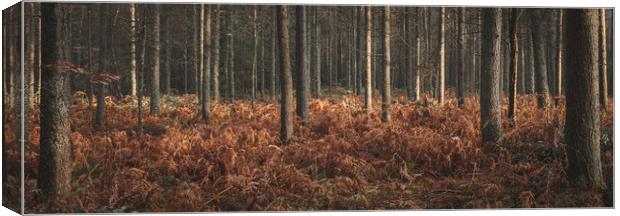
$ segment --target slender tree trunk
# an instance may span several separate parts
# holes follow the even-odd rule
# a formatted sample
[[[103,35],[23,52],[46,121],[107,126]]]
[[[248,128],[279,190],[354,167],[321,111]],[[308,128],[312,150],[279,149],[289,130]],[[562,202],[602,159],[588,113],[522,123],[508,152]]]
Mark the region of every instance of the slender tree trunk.
[[[297,90],[296,88],[297,102],[296,109],[297,113],[297,117],[301,120],[302,124],[306,124],[308,120],[308,85],[309,75],[307,65],[308,59],[306,54],[307,50],[306,21],[306,10],[304,6],[296,6],[296,13],[297,17],[296,22],[296,52],[297,56],[296,58],[297,82]]]
[[[319,98],[320,94],[320,87],[321,79],[320,81],[321,67],[321,45],[320,26],[318,23],[319,12],[317,7],[313,17],[313,23],[312,25],[314,30],[314,34],[313,41],[314,45],[312,48],[313,56],[314,60],[314,64],[312,68],[312,80],[311,84],[312,92],[314,98]]]
[[[390,108],[391,102],[392,102],[391,97],[391,81],[390,77],[391,69],[391,43],[390,39],[391,35],[390,22],[390,6],[386,6],[384,9],[383,19],[384,21],[384,27],[383,31],[384,41],[384,76],[383,94],[382,109],[382,122],[391,122]]]
[[[130,41],[131,45],[130,50],[131,59],[130,68],[131,95],[132,97],[136,97],[137,93],[137,87],[136,72],[137,68],[136,63],[136,7],[135,3],[131,3],[130,6]]]
[[[563,14],[564,10],[563,9],[559,9],[558,25],[557,36],[557,43],[556,72],[557,72],[555,81],[556,83],[555,85],[556,89],[555,91],[556,95],[555,102],[556,106],[559,106],[560,100],[562,93],[563,68],[563,28],[564,28],[563,23]]]
[[[517,82],[517,76],[519,60],[519,41],[517,29],[517,24],[520,14],[519,9],[511,9],[511,16],[509,22],[509,34],[511,38],[510,43],[510,49],[511,57],[510,61],[509,90],[509,102],[508,117],[512,120],[514,120],[516,109]]]
[[[599,95],[601,104],[600,109],[606,111],[607,109],[607,104],[608,98],[607,93],[608,93],[607,70],[607,56],[606,43],[607,45],[606,38],[606,30],[605,9],[599,9],[599,20],[600,24],[599,26],[600,30],[599,37],[599,51],[600,49],[599,60],[600,64],[599,69],[600,72],[599,77]]]
[[[205,123],[210,123],[210,113],[209,109],[210,91],[209,93],[210,87],[209,83],[210,79],[210,64],[211,56],[209,51],[212,45],[211,40],[211,17],[212,11],[210,5],[207,5],[206,21],[203,25],[206,33],[205,38],[203,39],[206,44],[207,50],[202,51],[203,55],[204,65],[201,70],[203,74],[202,85],[202,89],[203,100],[201,106],[201,114],[202,118]],[[205,7],[204,4],[200,6]]]
[[[372,106],[372,7],[367,5],[366,10],[367,25],[366,38],[366,64],[365,95],[365,108],[368,114],[371,112]]]
[[[278,25],[278,34],[280,50],[280,68],[281,76],[280,74],[281,90],[281,124],[280,137],[283,144],[285,144],[289,142],[293,135],[292,103],[293,102],[292,85],[292,76],[290,59],[288,21],[288,6],[284,5],[275,6],[278,11],[277,15]]]
[[[420,76],[422,71],[421,68],[421,63],[422,65],[421,58],[421,48],[422,50],[421,41],[421,25],[417,22],[416,25],[415,30],[416,28],[415,39],[416,47],[415,58],[414,81],[413,87],[414,95],[414,100],[419,100],[420,98],[420,93],[421,87]],[[416,17],[419,18],[421,13],[421,9],[418,8],[417,11]]]
[[[440,41],[438,49],[439,49],[439,69],[438,84],[437,82],[438,88],[438,94],[439,105],[441,106],[444,104],[445,100],[445,8],[441,6],[440,15]]]
[[[220,95],[219,88],[219,81],[220,59],[220,47],[221,25],[221,5],[217,5],[215,11],[216,9],[215,16],[215,21],[214,25],[215,25],[213,45],[213,55],[212,82],[213,97],[214,101],[219,101]],[[232,73],[232,71],[229,72]]]
[[[160,86],[159,88],[160,80],[160,4],[155,4],[154,12],[153,37],[153,69],[151,83],[150,107],[150,111],[152,115],[160,115]]]
[[[499,85],[500,81],[500,62],[501,26],[501,9],[497,8],[484,8],[482,11],[482,44],[481,81],[480,90],[481,126],[483,143],[500,141],[501,136],[501,90]]]
[[[545,28],[542,23],[536,23],[542,21],[542,9],[534,9],[533,13],[534,13],[531,25],[533,29],[532,34],[533,43],[534,49],[534,56],[536,83],[535,88],[537,96],[537,104],[539,108],[543,108],[548,107],[549,103],[549,90],[547,78],[547,68],[545,52],[545,45],[544,36]]]
[[[54,68],[48,67],[44,67],[44,73],[42,73],[42,94],[40,108],[41,112],[40,119],[41,127],[39,161],[39,168],[37,180],[37,185],[48,198],[47,200],[54,200],[58,197],[62,197],[70,192],[71,172],[71,158],[70,137],[71,131],[69,113],[70,106],[69,101],[70,94],[69,89],[69,74],[65,71],[50,71]],[[59,26],[63,22],[62,18],[58,19],[57,14],[63,14],[62,7],[60,4],[52,3],[41,4],[42,22],[42,59],[44,65],[53,65],[67,57],[61,55],[60,49],[64,43]]]
[[[567,175],[569,181],[576,186],[586,189],[602,189],[606,188],[602,173],[600,154],[600,128],[599,111],[600,101],[597,101],[599,77],[599,67],[598,56],[600,52],[599,47],[599,11],[592,9],[571,9],[566,11],[567,21],[566,38],[565,42],[567,67],[566,68],[567,81],[566,102],[566,124],[567,156],[568,160]]]
[[[272,60],[272,65],[270,75],[270,92],[274,98],[277,93],[276,86],[276,71],[277,65],[276,67],[277,58],[277,54],[276,56],[277,50],[276,46],[277,42],[277,34],[278,36],[277,29],[277,25],[278,21],[277,20],[277,16],[278,10],[274,9],[275,14],[274,12],[273,20],[274,26],[272,34],[272,54],[271,52]]]
[[[258,25],[257,8],[258,6],[254,5],[253,15],[254,30],[253,35],[254,40],[253,47],[252,67],[251,86],[251,91],[252,103],[254,103],[256,99],[257,79],[257,66],[258,44]]]
[[[464,96],[465,92],[464,86],[465,76],[465,60],[466,58],[464,50],[465,37],[464,33],[465,23],[465,12],[463,7],[458,9],[459,12],[457,21],[458,25],[458,31],[459,37],[457,51],[457,65],[458,63],[457,70],[457,101],[459,108],[463,108],[465,104],[465,100]]]

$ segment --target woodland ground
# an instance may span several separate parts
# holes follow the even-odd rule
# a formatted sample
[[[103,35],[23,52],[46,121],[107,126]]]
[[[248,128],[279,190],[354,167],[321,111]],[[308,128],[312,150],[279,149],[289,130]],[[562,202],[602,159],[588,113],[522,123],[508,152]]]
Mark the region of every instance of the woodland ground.
[[[613,206],[613,103],[601,117],[602,131],[601,142],[603,170],[608,189],[603,191],[579,192],[568,187],[563,169],[566,165],[563,129],[564,121],[564,105],[544,110],[535,109],[535,101],[520,96],[514,126],[503,116],[503,141],[497,146],[480,144],[479,108],[477,98],[469,98],[464,109],[457,108],[450,99],[444,107],[408,102],[401,98],[392,106],[393,123],[383,124],[380,120],[380,98],[376,98],[374,112],[365,116],[362,96],[336,96],[310,101],[310,119],[308,125],[300,129],[297,121],[295,137],[289,145],[281,145],[279,141],[279,107],[277,101],[251,103],[247,101],[236,101],[232,104],[216,103],[211,105],[212,122],[208,126],[194,118],[199,110],[196,97],[192,96],[164,96],[162,104],[162,114],[158,117],[144,115],[144,135],[136,136],[134,132],[137,118],[130,102],[106,98],[106,114],[104,128],[93,130],[94,110],[85,100],[74,99],[71,111],[72,138],[74,155],[72,193],[52,205],[36,199],[36,184],[39,139],[38,108],[32,109],[29,142],[25,147],[26,213],[45,212],[130,212],[160,211],[173,212],[257,210],[410,209],[492,208]],[[4,168],[10,173],[19,172],[19,156],[14,134],[14,114],[4,108],[3,138],[8,147],[8,164]],[[9,176],[4,197],[18,197],[16,176]],[[144,103],[145,113],[148,113],[148,104]],[[506,99],[503,114],[507,111]]]

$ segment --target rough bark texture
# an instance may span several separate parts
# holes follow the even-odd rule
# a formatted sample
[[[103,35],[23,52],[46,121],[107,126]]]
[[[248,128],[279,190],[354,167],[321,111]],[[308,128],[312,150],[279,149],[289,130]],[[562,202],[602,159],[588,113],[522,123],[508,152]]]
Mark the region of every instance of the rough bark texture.
[[[156,4],[154,7],[154,13],[153,36],[153,58],[151,86],[150,103],[150,113],[153,115],[159,115],[160,113],[160,60],[160,5]]]
[[[483,143],[490,142],[497,142],[501,137],[501,92],[499,84],[500,82],[500,63],[501,23],[501,9],[495,8],[484,8],[482,11],[482,53],[481,66],[480,99],[482,138]]]
[[[543,19],[542,12],[543,9],[534,9],[533,14],[531,21],[533,45],[534,52],[535,76],[535,89],[537,96],[537,104],[539,108],[543,108],[549,106],[549,90],[547,76],[547,67],[545,51],[545,40],[544,33],[546,30],[543,24],[539,22]]]
[[[608,93],[607,70],[607,58],[606,43],[607,45],[606,38],[606,28],[605,13],[605,9],[599,9],[599,20],[600,24],[599,29],[600,27],[599,38],[599,51],[600,49],[599,60],[600,64],[599,69],[600,73],[599,74],[599,92],[601,107],[599,107],[603,110],[607,110],[607,104],[608,98],[607,93]]]
[[[390,112],[391,98],[391,81],[390,77],[391,69],[391,49],[390,39],[391,35],[390,22],[390,7],[386,6],[384,9],[383,19],[384,23],[383,29],[384,43],[384,75],[383,79],[384,83],[383,87],[382,104],[382,118],[381,118],[383,122],[390,122],[391,120]]]
[[[69,101],[70,94],[69,89],[69,73],[65,71],[54,71],[49,67],[44,67],[44,71],[42,74],[42,95],[40,107],[41,112],[40,119],[41,127],[39,161],[39,170],[37,180],[37,184],[43,193],[49,197],[48,200],[54,200],[56,196],[62,196],[70,192],[71,170],[71,158],[70,137],[71,131],[69,113],[70,106]],[[61,54],[61,50],[64,44],[62,40],[60,24],[63,20],[57,20],[58,16],[63,13],[60,5],[53,3],[41,4],[42,20],[42,60],[44,65],[52,65],[65,59]]]
[[[367,5],[366,12],[367,23],[366,40],[366,68],[365,91],[365,108],[368,113],[370,113],[372,106],[372,7]]]
[[[297,83],[296,88],[297,103],[296,105],[297,117],[301,120],[302,124],[306,124],[308,120],[308,84],[309,76],[307,64],[308,59],[306,53],[307,46],[306,25],[306,10],[304,6],[296,6],[296,13],[297,17],[296,22],[296,47],[297,45],[296,54],[297,54],[296,59]]]
[[[566,72],[567,78],[566,101],[566,138],[568,149],[567,155],[568,159],[567,177],[571,183],[578,187],[596,189],[605,188],[602,173],[600,156],[599,103],[597,99],[599,92],[598,86],[599,64],[598,60],[599,54],[598,45],[599,22],[598,18],[599,12],[594,9],[566,9],[567,18],[566,41],[566,59],[567,63]]]
[[[288,6],[284,5],[280,5],[276,7],[277,12],[279,47],[280,45],[280,67],[281,103],[281,124],[280,137],[283,144],[288,143],[293,135],[292,102],[293,104],[292,81],[292,77],[289,48],[288,11]]]

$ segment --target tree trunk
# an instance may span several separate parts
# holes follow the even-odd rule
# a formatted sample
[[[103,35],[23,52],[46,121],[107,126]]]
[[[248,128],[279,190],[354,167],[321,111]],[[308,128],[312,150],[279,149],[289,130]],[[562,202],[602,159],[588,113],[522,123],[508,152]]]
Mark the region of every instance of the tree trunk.
[[[367,5],[366,12],[367,23],[366,40],[366,65],[365,94],[365,108],[367,113],[370,113],[372,106],[372,7]]]
[[[608,91],[607,72],[607,56],[606,43],[607,45],[606,38],[606,30],[605,9],[603,8],[599,10],[599,20],[600,24],[599,29],[600,27],[599,40],[599,51],[600,49],[599,60],[600,63],[599,70],[600,71],[599,76],[600,80],[599,85],[599,95],[601,104],[600,108],[605,111],[607,110],[607,102],[608,98],[607,95]]]
[[[219,81],[220,59],[220,47],[221,25],[221,5],[217,5],[215,11],[216,9],[215,16],[215,21],[214,25],[215,25],[213,45],[213,54],[212,83],[213,97],[214,101],[219,101],[220,96],[219,87]]]
[[[288,22],[288,6],[284,5],[280,5],[275,8],[278,10],[277,16],[278,24],[278,34],[280,50],[280,68],[281,76],[280,74],[281,92],[281,125],[280,136],[282,144],[287,144],[292,137],[293,133],[292,104],[293,100],[292,85],[292,77],[290,59]]]
[[[212,13],[210,5],[207,5],[206,22],[202,24],[206,34],[203,40],[206,45],[207,50],[202,51],[204,65],[201,70],[203,74],[202,77],[202,87],[201,92],[202,90],[203,100],[201,106],[201,115],[203,120],[206,124],[210,123],[210,110],[209,112],[210,88],[209,84],[210,78],[210,53],[209,51],[211,47],[211,15]],[[204,4],[200,6],[205,7]]]
[[[252,66],[251,85],[251,91],[252,103],[254,103],[256,99],[257,79],[257,66],[258,44],[258,26],[257,7],[259,7],[255,5],[254,7],[253,14],[253,19],[254,27],[253,36],[254,40],[253,47]]]
[[[318,23],[319,12],[317,7],[314,14],[313,19],[314,36],[313,38],[314,44],[312,52],[315,54],[313,56],[314,60],[314,64],[312,68],[312,80],[311,84],[312,92],[314,98],[319,98],[320,94],[320,87],[321,79],[320,81],[321,67],[321,45],[320,26]]]
[[[594,9],[571,9],[566,11],[567,20],[566,39],[566,57],[567,65],[566,70],[567,80],[566,103],[566,124],[567,156],[568,160],[567,175],[569,181],[576,186],[586,189],[602,189],[606,188],[602,173],[600,154],[600,128],[599,111],[600,101],[597,101],[598,89],[599,64],[598,59],[599,51],[599,12]]]
[[[420,92],[421,88],[420,75],[422,71],[421,68],[421,63],[422,65],[421,58],[421,48],[422,50],[421,41],[421,31],[422,31],[420,23],[416,23],[415,32],[416,30],[415,37],[416,49],[415,56],[415,60],[414,79],[413,83],[414,82],[413,86],[414,96],[413,100],[419,100],[420,98]],[[416,9],[417,11],[416,18],[420,18],[421,11],[420,9]]]
[[[465,37],[464,33],[465,23],[465,12],[463,7],[458,9],[459,12],[457,21],[458,25],[458,33],[459,37],[457,51],[457,80],[456,78],[457,86],[457,102],[459,107],[463,109],[465,102],[464,94],[465,94],[464,84],[465,78],[465,62],[466,56],[464,50]]]
[[[437,82],[438,88],[438,94],[439,105],[441,106],[444,104],[445,100],[445,7],[441,7],[440,14],[440,32],[439,30],[440,36],[440,41],[438,49],[439,49],[439,69],[438,84]]]
[[[482,68],[481,72],[480,97],[482,139],[483,143],[492,142],[494,143],[501,139],[501,92],[499,84],[500,82],[500,63],[501,25],[501,9],[497,8],[484,8],[482,11],[482,32],[481,36],[482,48],[482,60],[481,64]]]
[[[309,74],[306,65],[308,60],[306,55],[305,55],[307,47],[306,24],[306,10],[304,6],[296,6],[296,47],[296,63],[297,79],[296,90],[297,102],[296,106],[297,116],[305,126],[308,120],[308,79]]]
[[[559,9],[558,25],[557,28],[558,28],[557,33],[557,47],[556,64],[557,64],[556,68],[556,72],[557,72],[555,81],[556,83],[555,85],[556,89],[555,91],[556,95],[555,102],[556,106],[559,106],[560,100],[562,93],[563,68],[563,27],[564,29],[563,22],[563,18],[564,20],[563,14],[564,10],[563,9]]]
[[[509,23],[509,34],[511,38],[510,43],[510,49],[511,57],[510,61],[509,90],[509,102],[508,117],[513,121],[516,110],[516,106],[517,84],[517,76],[519,60],[519,41],[517,29],[517,24],[520,13],[519,9],[511,9],[511,15]]]
[[[52,71],[52,67],[44,67],[44,71],[42,74],[42,95],[40,107],[41,112],[40,119],[41,127],[39,161],[39,168],[37,180],[37,184],[45,196],[49,196],[47,200],[53,200],[70,192],[71,170],[71,159],[70,136],[71,132],[69,110],[70,106],[69,101],[70,94],[69,89],[69,73],[65,71]],[[44,65],[53,65],[67,57],[61,55],[61,50],[63,43],[63,37],[59,27],[64,20],[58,19],[57,14],[64,14],[60,4],[52,3],[41,4],[42,22],[42,59]]]
[[[160,80],[160,4],[155,4],[154,12],[153,37],[153,69],[151,82],[150,107],[150,111],[152,115],[160,115],[160,86],[159,88]]]
[[[391,81],[390,77],[391,69],[391,49],[390,39],[391,35],[390,28],[390,6],[384,7],[384,12],[383,16],[384,24],[383,34],[384,38],[384,68],[385,66],[384,73],[384,79],[382,103],[382,122],[391,122],[390,110],[390,106],[392,101],[391,98]]]
[[[531,25],[533,29],[532,34],[534,53],[534,63],[536,68],[535,72],[536,80],[535,88],[537,96],[537,102],[538,108],[543,108],[548,107],[549,103],[549,90],[547,78],[547,68],[545,52],[545,40],[544,36],[545,28],[542,23],[536,23],[541,21],[543,17],[541,9],[534,9],[533,13],[534,13]]]
[[[131,3],[130,6],[130,41],[131,45],[130,50],[131,59],[130,68],[131,95],[132,97],[136,97],[137,93],[137,87],[136,72],[137,68],[136,61],[136,7],[135,3]]]

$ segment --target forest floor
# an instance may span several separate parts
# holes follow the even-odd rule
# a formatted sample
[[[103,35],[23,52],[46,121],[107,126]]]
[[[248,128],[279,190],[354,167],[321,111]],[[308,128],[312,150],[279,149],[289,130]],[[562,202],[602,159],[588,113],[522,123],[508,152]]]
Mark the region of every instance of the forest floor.
[[[408,209],[500,208],[593,207],[613,207],[613,103],[608,104],[608,112],[602,112],[601,158],[608,190],[583,193],[567,186],[564,169],[566,165],[563,129],[565,112],[563,105],[558,108],[536,109],[533,98],[520,97],[515,125],[503,118],[503,137],[500,145],[481,145],[479,108],[477,98],[469,98],[464,109],[457,108],[450,99],[444,107],[409,102],[400,97],[391,108],[393,122],[386,124],[380,122],[380,98],[376,98],[374,110],[367,116],[363,110],[362,96],[332,96],[328,98],[310,100],[310,121],[304,128],[295,120],[295,137],[289,145],[281,145],[279,139],[279,108],[277,101],[251,103],[247,101],[236,101],[232,104],[214,103],[211,107],[212,121],[209,126],[194,118],[199,110],[196,97],[192,96],[163,96],[161,116],[144,116],[144,133],[138,136],[134,134],[137,118],[130,100],[116,101],[107,97],[105,122],[102,129],[93,129],[94,108],[83,100],[74,99],[71,111],[72,142],[74,154],[72,188],[73,192],[52,205],[37,199],[36,181],[38,162],[39,140],[38,108],[32,109],[29,142],[25,147],[26,213],[49,212],[137,212],[163,211],[167,212],[279,210]],[[13,113],[4,109],[4,142],[8,144],[7,173],[19,172],[19,154],[14,135]],[[8,176],[4,197],[18,197],[16,176]]]

